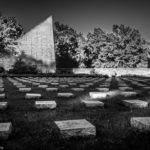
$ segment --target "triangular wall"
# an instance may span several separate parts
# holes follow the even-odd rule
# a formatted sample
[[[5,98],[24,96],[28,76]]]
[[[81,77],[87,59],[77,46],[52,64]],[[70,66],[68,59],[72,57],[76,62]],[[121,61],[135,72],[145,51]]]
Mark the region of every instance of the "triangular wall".
[[[24,53],[24,57],[28,63],[29,62],[31,64],[36,65],[41,72],[46,73],[50,73],[55,72],[56,68],[55,55],[54,46],[53,27],[52,16],[46,19],[46,20],[35,27],[18,40],[18,45],[16,48],[19,52],[23,52]]]

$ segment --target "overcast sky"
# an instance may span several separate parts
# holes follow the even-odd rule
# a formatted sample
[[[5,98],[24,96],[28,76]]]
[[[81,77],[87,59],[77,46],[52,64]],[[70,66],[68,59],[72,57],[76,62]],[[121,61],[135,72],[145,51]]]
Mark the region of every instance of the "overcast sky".
[[[86,34],[92,31],[95,27],[99,27],[103,29],[103,30],[107,32],[111,31],[113,24],[121,24],[128,25],[139,30],[143,36],[145,38],[150,41],[150,2],[143,0],[87,0],[0,0],[0,10],[4,16],[15,16],[18,20],[24,27],[25,31],[27,31],[36,25],[44,20],[52,14],[54,21],[58,21],[62,23],[67,24],[75,29],[80,32]]]

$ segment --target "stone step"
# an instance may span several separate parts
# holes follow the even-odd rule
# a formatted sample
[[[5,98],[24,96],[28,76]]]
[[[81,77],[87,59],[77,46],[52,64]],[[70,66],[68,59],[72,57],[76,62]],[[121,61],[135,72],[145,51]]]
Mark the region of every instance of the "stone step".
[[[59,121],[55,121],[55,123],[59,129],[60,133],[63,138],[78,137],[78,136],[83,137],[96,136],[96,130],[95,126],[91,124],[91,123],[84,119],[80,119],[78,120],[71,120]]]

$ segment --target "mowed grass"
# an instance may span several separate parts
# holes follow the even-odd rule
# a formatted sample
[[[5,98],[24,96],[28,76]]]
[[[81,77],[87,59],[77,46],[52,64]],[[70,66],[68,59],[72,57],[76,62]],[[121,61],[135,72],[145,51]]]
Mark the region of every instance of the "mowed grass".
[[[124,97],[117,97],[102,101],[106,104],[104,108],[85,108],[81,103],[81,99],[88,99],[88,92],[93,91],[102,83],[104,83],[106,79],[97,83],[93,87],[88,88],[83,92],[74,92],[70,90],[70,88],[63,89],[60,91],[73,92],[77,97],[67,99],[57,98],[57,92],[48,92],[44,89],[38,88],[36,86],[32,86],[32,93],[42,93],[42,100],[55,100],[57,103],[57,108],[54,110],[39,110],[35,109],[34,104],[35,100],[25,100],[25,93],[20,93],[14,85],[5,78],[3,78],[6,91],[7,98],[5,101],[9,101],[9,105],[8,109],[4,111],[0,111],[0,122],[12,122],[13,127],[13,131],[8,140],[5,141],[1,140],[0,142],[0,146],[4,146],[4,150],[58,150],[92,150],[96,149],[107,150],[114,150],[118,149],[125,150],[142,150],[140,149],[149,150],[150,148],[150,132],[141,132],[130,126],[130,118],[133,116],[150,116],[150,108],[142,109],[134,109],[132,110],[124,106],[121,101]],[[62,139],[56,126],[54,121],[66,120],[70,120],[73,119],[86,119],[96,127],[96,137],[92,138],[83,138],[79,137],[67,139]],[[148,101],[150,97],[149,97],[148,93],[143,91],[126,80],[125,82],[129,85],[135,89],[141,90],[144,93],[140,96],[135,98],[144,100]],[[110,89],[113,90],[118,88],[117,81],[115,78],[111,81]]]

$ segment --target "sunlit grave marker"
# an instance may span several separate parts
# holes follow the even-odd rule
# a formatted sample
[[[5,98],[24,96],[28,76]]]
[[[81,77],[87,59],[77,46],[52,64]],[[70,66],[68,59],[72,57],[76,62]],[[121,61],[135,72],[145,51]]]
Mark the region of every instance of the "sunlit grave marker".
[[[136,128],[140,130],[143,130],[150,131],[150,117],[132,117],[130,120],[130,122],[131,126]]]
[[[3,139],[8,139],[8,138],[12,131],[12,125],[9,121],[8,123],[0,123],[0,138]]]
[[[70,89],[77,92],[81,91],[84,91],[86,89],[82,88],[72,88]]]
[[[87,100],[82,100],[82,102],[85,106],[86,107],[104,107],[104,103],[99,101],[95,101],[89,100],[91,101]]]
[[[30,92],[31,90],[31,88],[19,88],[19,91],[22,92]]]
[[[123,104],[128,107],[133,108],[143,108],[148,107],[148,102],[140,100],[123,100]]]
[[[6,97],[5,93],[1,93],[3,94],[0,94],[0,99],[5,99]]]
[[[47,91],[53,92],[58,91],[58,88],[46,88],[46,92]]]
[[[60,98],[69,98],[74,97],[74,94],[72,93],[59,93],[56,95]]]
[[[39,88],[47,88],[49,86],[47,85],[38,85]]]
[[[59,121],[55,121],[55,123],[59,129],[60,133],[63,138],[76,137],[80,136],[83,137],[95,136],[96,134],[96,130],[95,126],[91,124],[91,123],[84,119],[81,119],[77,120],[71,120]]]
[[[8,106],[8,102],[0,102],[0,110],[5,110]]]
[[[36,101],[35,103],[35,107],[38,109],[55,109],[57,105],[55,101]]]
[[[26,93],[25,98],[26,99],[40,99],[41,98],[41,94],[31,93]]]

